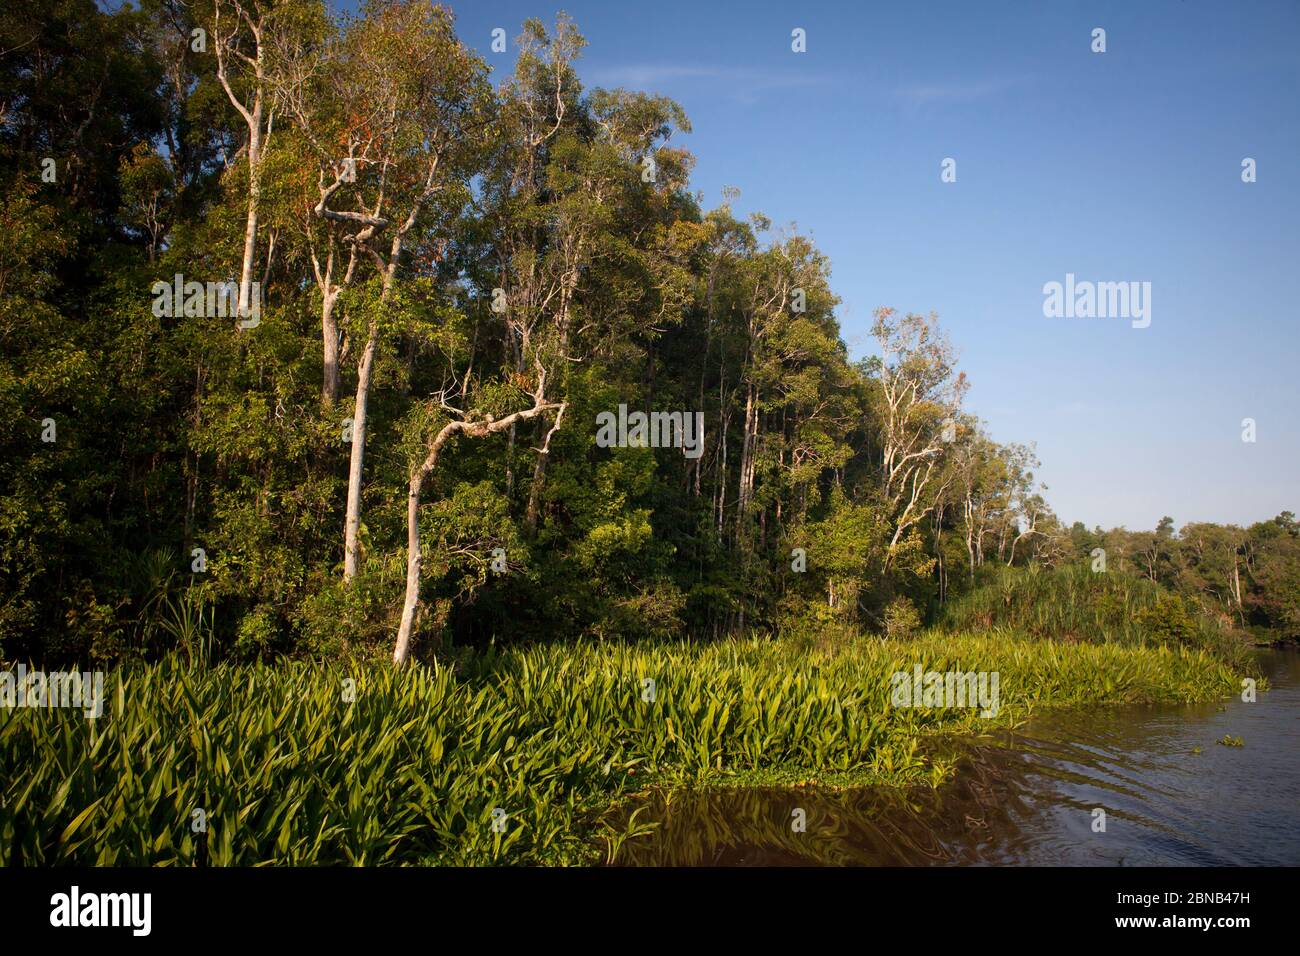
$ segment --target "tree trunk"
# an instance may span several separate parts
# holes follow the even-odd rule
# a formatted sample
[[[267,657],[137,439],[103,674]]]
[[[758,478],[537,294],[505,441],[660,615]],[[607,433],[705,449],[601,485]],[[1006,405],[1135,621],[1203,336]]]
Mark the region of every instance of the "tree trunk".
[[[340,384],[339,353],[339,340],[337,323],[334,317],[334,310],[339,293],[325,294],[322,307],[323,365],[322,404],[325,408],[331,407],[337,400]]]
[[[747,510],[751,499],[753,475],[753,465],[757,432],[756,390],[751,384],[747,390],[746,408],[737,503],[737,540],[739,540]]]
[[[347,505],[345,525],[345,557],[344,580],[349,583],[356,575],[358,566],[358,542],[360,519],[360,502],[368,407],[368,397],[374,357],[377,346],[378,330],[373,323],[370,328],[367,342],[359,364],[359,376],[354,408]]]
[[[1234,550],[1234,560],[1232,590],[1233,595],[1237,608],[1238,616],[1240,624],[1244,627],[1244,614],[1242,601],[1239,570],[1236,552]]]
[[[937,562],[938,582],[938,598],[941,605],[945,602],[946,580],[942,543],[942,529],[945,507],[942,501],[936,504],[934,521],[936,534],[935,543],[935,550]]]
[[[442,449],[451,438],[459,432],[474,437],[483,437],[513,428],[518,422],[534,418],[550,410],[558,409],[557,426],[566,405],[547,403],[542,400],[540,389],[532,408],[514,413],[498,421],[470,422],[458,421],[447,424],[437,434],[423,463],[412,473],[408,488],[408,516],[407,569],[403,610],[392,659],[396,666],[403,666],[409,658],[412,638],[421,608],[419,593],[423,558],[419,526],[419,510],[424,482],[435,469]]]
[[[238,3],[234,4],[237,29],[240,16],[248,23],[256,45],[256,51],[251,58],[242,56],[253,68],[253,87],[251,93],[251,105],[246,106],[235,93],[227,75],[228,49],[234,35],[221,36],[220,24],[222,5],[221,0],[215,0],[214,9],[216,35],[217,77],[229,100],[243,118],[248,128],[247,157],[249,171],[247,213],[242,255],[237,312],[241,318],[249,317],[260,203],[260,166],[263,158],[266,78],[263,39],[263,15],[259,12],[257,23],[252,20],[252,12],[243,10]]]
[[[436,463],[436,449],[425,464],[412,475],[409,485],[408,498],[408,543],[407,568],[403,609],[393,657],[394,664],[399,666],[405,663],[409,656],[411,640],[419,607],[419,590],[422,565],[422,552],[419,527],[419,511],[424,480]]]
[[[244,240],[239,291],[239,316],[243,318],[250,315],[252,291],[252,278],[256,248],[256,239],[260,200],[260,163],[261,141],[260,129],[262,109],[259,92],[253,115],[253,123],[250,127],[250,140],[248,149],[249,179],[248,207]]]

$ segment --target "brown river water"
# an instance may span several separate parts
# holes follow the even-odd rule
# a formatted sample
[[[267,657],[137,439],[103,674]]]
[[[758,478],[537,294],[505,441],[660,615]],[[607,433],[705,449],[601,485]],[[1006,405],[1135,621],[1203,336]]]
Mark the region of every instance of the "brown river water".
[[[878,788],[835,792],[781,789],[657,793],[646,797],[639,822],[659,822],[656,832],[627,843],[615,861],[622,865],[734,866],[845,865],[1300,865],[1300,653],[1292,648],[1259,651],[1270,688],[1249,704],[1238,699],[1202,705],[1113,707],[1041,714],[1016,731],[961,745],[963,754],[956,777],[936,791]],[[1105,832],[1094,832],[1096,809],[1105,811]],[[793,832],[794,811],[803,810],[805,831]],[[1225,735],[1242,739],[1242,747],[1219,744]]]

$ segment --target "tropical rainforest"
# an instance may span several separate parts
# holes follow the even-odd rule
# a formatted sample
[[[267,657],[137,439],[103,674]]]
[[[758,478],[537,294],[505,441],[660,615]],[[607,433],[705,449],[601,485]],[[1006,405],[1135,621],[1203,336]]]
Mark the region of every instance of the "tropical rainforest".
[[[1048,572],[1082,564],[1147,581],[1162,590],[1162,625],[1180,634],[1206,612],[1234,631],[1292,637],[1300,626],[1300,527],[1290,512],[1248,528],[1164,520],[1151,533],[1066,526],[1045,501],[1031,444],[999,445],[961,404],[968,380],[936,316],[878,310],[871,356],[854,361],[840,336],[829,261],[805,235],[732,213],[732,191],[712,205],[690,190],[689,119],[674,101],[639,91],[584,89],[575,70],[585,42],[570,19],[523,24],[512,72],[500,77],[458,39],[450,11],[422,0],[366,4],[356,16],[335,16],[320,2],[147,0],[109,13],[88,0],[40,0],[7,7],[0,20],[0,410],[0,650],[7,659],[119,661],[204,646],[222,660],[412,656],[492,642],[916,630],[1000,570]],[[596,418],[621,406],[703,415],[703,451],[596,445]],[[211,287],[230,294],[230,310],[212,308]]]
[[[691,189],[690,121],[678,103],[643,90],[584,88],[577,72],[585,41],[573,20],[525,21],[500,72],[458,38],[452,12],[427,0],[373,0],[345,15],[316,0],[144,0],[109,11],[88,0],[32,0],[0,9],[0,658],[8,666],[109,670],[116,682],[107,722],[22,707],[0,721],[0,787],[0,862],[165,863],[591,862],[600,832],[609,858],[644,831],[635,818],[611,824],[605,810],[631,789],[714,779],[938,784],[953,763],[917,747],[931,731],[973,731],[971,711],[890,708],[889,675],[924,665],[1001,672],[1006,720],[1040,704],[1208,700],[1239,692],[1252,646],[1300,634],[1300,524],[1290,511],[1247,527],[1163,519],[1149,532],[1068,524],[1050,508],[1032,442],[1001,444],[963,404],[970,383],[936,315],[880,305],[866,357],[853,357],[840,333],[830,261],[804,233],[735,212],[736,190],[709,199]]]

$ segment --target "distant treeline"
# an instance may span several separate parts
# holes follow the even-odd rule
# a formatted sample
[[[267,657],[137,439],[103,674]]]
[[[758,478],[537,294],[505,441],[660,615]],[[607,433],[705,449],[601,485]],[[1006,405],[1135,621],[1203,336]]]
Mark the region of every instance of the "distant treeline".
[[[1187,523],[1175,535],[1173,518],[1163,517],[1154,531],[1100,530],[1087,531],[1080,522],[1072,526],[1068,534],[1075,553],[1087,561],[1099,548],[1105,551],[1107,567],[1134,574],[1196,601],[1237,628],[1253,631],[1259,637],[1272,640],[1300,638],[1300,525],[1291,511],[1285,511],[1271,520],[1258,522],[1245,528],[1204,522]]]
[[[153,657],[175,648],[237,660],[382,652],[398,658],[439,645],[560,637],[714,636],[797,627],[880,631],[929,616],[978,582],[982,567],[1085,563],[1100,546],[1111,569],[1145,575],[1250,626],[1296,633],[1300,545],[1291,515],[1244,530],[1202,524],[1145,534],[1063,527],[1041,495],[1032,447],[996,444],[960,405],[968,383],[934,317],[879,310],[872,328],[879,355],[853,362],[835,320],[829,263],[808,238],[732,212],[733,191],[711,210],[688,187],[693,158],[677,141],[690,124],[676,102],[640,91],[583,89],[573,66],[585,44],[572,21],[528,22],[510,48],[514,71],[499,77],[457,38],[451,12],[422,0],[366,4],[351,18],[310,0],[148,0],[107,13],[90,0],[35,0],[0,12],[0,414],[0,658],[54,660]],[[621,427],[598,443],[596,426],[620,408],[704,427],[687,448]]]

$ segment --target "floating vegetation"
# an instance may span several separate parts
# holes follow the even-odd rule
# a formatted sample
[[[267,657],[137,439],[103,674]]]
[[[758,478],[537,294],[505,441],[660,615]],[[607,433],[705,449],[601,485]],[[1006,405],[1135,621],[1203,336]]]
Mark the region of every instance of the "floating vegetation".
[[[647,827],[634,818],[612,834],[604,814],[626,795],[648,787],[787,779],[819,784],[882,783],[939,786],[953,764],[917,745],[927,734],[976,733],[1015,721],[1039,705],[1209,700],[1231,694],[1239,682],[1230,669],[1205,652],[1017,640],[1009,631],[974,637],[931,633],[905,643],[862,639],[829,655],[808,654],[786,642],[754,638],[706,645],[572,643],[492,651],[450,667],[405,669],[305,665],[203,667],[180,658],[107,675],[108,711],[95,721],[69,709],[0,709],[0,864],[161,865],[587,863],[612,853]],[[983,719],[975,707],[892,707],[891,675],[919,665],[927,671],[1000,671],[1001,704],[996,721]],[[602,832],[607,851],[592,849]]]

